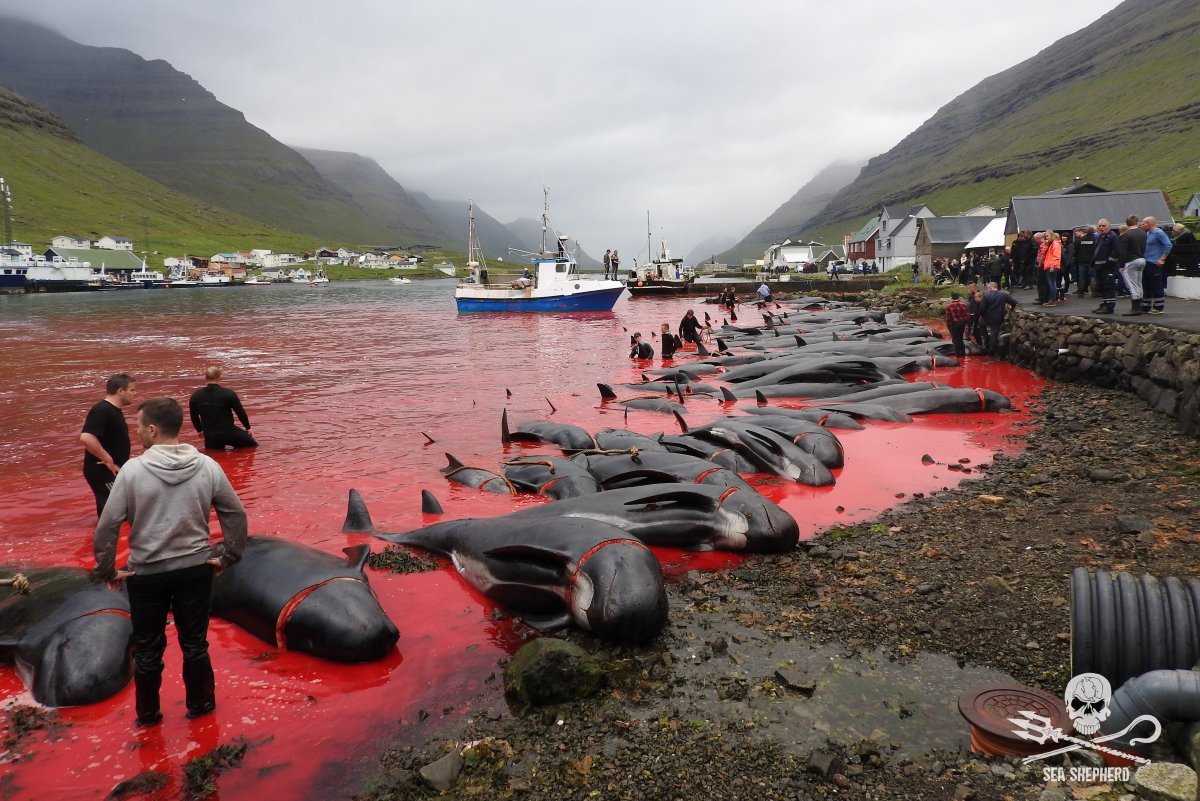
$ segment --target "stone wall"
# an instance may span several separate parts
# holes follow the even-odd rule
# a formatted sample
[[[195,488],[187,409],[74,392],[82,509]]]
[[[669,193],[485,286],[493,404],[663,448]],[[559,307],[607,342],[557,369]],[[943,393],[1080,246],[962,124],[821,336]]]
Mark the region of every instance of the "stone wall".
[[[1134,392],[1158,411],[1174,418],[1182,432],[1200,437],[1200,334],[1183,332],[1151,324],[1122,322],[1120,318],[1057,317],[1018,309],[1009,312],[1001,343],[1001,357],[1051,379],[1062,381],[1084,381],[1105,387]],[[887,312],[900,312],[911,318],[931,322],[942,321],[946,299],[927,287],[891,293],[871,292],[843,299]]]
[[[1009,333],[1004,339],[1005,356],[1009,361],[1028,368],[1047,378],[1063,381],[1085,381],[1101,386],[1135,392],[1156,410],[1175,418],[1181,430],[1192,435],[1200,434],[1200,335],[1151,325],[1071,316],[1059,317],[1018,310],[1011,314],[1006,326]]]

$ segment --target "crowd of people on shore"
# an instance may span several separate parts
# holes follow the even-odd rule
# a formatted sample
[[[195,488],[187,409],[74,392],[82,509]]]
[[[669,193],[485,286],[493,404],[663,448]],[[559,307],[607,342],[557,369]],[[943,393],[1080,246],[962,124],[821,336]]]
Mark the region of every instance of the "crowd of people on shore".
[[[1101,219],[1093,226],[1080,226],[1068,232],[1049,230],[1039,232],[1021,231],[1009,247],[963,253],[961,258],[933,259],[934,284],[952,283],[966,285],[993,282],[1005,289],[1037,289],[1039,305],[1046,306],[1062,305],[1072,296],[1097,298],[1101,301],[1094,314],[1114,314],[1118,297],[1127,297],[1132,302],[1126,316],[1164,313],[1170,254],[1176,245],[1196,244],[1195,235],[1181,224],[1175,224],[1170,235],[1151,217],[1141,218],[1131,215],[1115,230],[1107,219]]]

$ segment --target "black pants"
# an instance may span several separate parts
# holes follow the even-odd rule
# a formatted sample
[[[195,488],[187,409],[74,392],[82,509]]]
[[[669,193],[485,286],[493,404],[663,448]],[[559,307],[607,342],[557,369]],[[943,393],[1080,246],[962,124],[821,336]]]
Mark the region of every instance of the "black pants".
[[[984,348],[987,354],[993,355],[999,350],[999,339],[1001,331],[1002,322],[992,323],[988,323],[981,321],[980,326],[983,331]]]
[[[165,573],[133,576],[126,580],[135,648],[134,672],[138,721],[150,722],[160,714],[159,692],[164,664],[162,659],[166,646],[166,626],[168,610],[173,613],[178,640],[183,657],[182,670],[188,713],[197,714],[210,710],[215,704],[215,680],[208,652],[207,633],[209,621],[214,568],[203,564]]]
[[[225,431],[213,432],[204,432],[205,449],[221,450],[228,446],[235,448],[257,447],[258,443],[253,437],[243,429],[236,427]]]
[[[1102,298],[1101,307],[1111,310],[1115,309],[1115,299],[1117,294],[1118,274],[1115,267],[1105,265],[1100,268],[1098,272],[1098,281]]]
[[[964,339],[964,334],[967,326],[966,322],[961,322],[957,323],[947,323],[948,331],[951,337],[954,349],[955,355],[960,357],[966,354]]]
[[[95,497],[98,518],[102,512],[106,502],[109,497],[115,476],[108,468],[101,464],[84,466],[83,474]]]

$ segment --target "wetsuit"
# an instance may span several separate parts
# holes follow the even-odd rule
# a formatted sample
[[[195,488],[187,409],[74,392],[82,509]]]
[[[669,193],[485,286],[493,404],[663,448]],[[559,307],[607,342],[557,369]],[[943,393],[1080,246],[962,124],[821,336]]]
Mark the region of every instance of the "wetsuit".
[[[233,418],[235,412],[245,429],[251,429],[249,419],[236,393],[215,383],[209,383],[193,392],[189,402],[190,417],[194,428],[203,434],[206,449],[222,449],[227,445],[235,448],[246,447],[256,447],[258,443],[248,431],[236,427]]]
[[[679,335],[684,342],[698,343],[700,339],[699,331],[701,327],[700,321],[694,315],[686,316],[681,321],[679,327]]]
[[[131,447],[128,425],[121,409],[106,400],[102,400],[90,409],[81,432],[93,435],[119,468],[130,459]],[[95,497],[98,517],[102,512],[116,476],[96,457],[89,451],[85,450],[83,464],[83,474]]]
[[[662,355],[664,359],[671,358],[673,354],[682,348],[682,342],[679,337],[669,332],[664,332],[661,337]]]

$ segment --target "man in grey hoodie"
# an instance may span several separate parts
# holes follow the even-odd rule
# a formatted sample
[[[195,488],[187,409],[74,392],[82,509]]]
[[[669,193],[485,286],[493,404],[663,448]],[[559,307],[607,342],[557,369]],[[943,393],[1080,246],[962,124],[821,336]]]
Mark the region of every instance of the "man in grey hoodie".
[[[208,653],[207,632],[214,573],[240,559],[247,536],[247,514],[220,465],[188,444],[179,444],[178,435],[183,422],[183,408],[172,398],[156,398],[140,404],[136,427],[146,452],[126,463],[118,474],[93,536],[97,576],[106,580],[127,580],[135,652],[134,667],[137,725],[150,726],[162,721],[159,699],[166,639],[165,631],[168,611],[173,611],[183,662],[187,715],[191,719],[215,710],[215,681]],[[130,557],[124,569],[114,567],[121,523],[127,520],[132,524],[129,536]],[[210,546],[209,509],[215,507],[223,536],[223,545]]]

